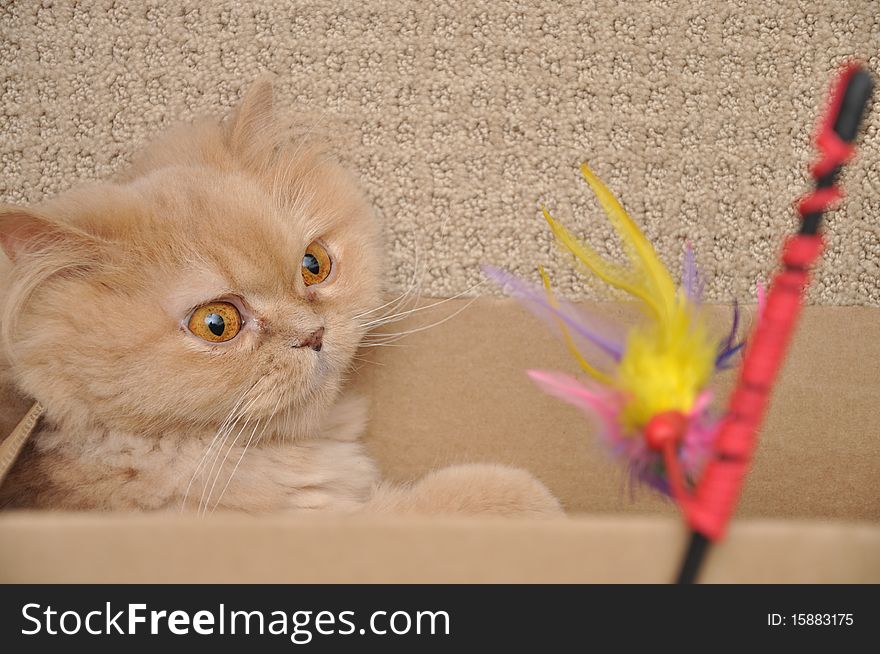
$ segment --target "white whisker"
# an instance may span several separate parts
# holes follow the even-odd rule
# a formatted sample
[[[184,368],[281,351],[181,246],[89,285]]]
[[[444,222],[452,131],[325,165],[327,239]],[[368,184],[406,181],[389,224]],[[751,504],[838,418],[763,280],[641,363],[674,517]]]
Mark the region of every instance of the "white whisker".
[[[221,441],[216,448],[216,452],[209,471],[206,477],[199,503],[199,513],[201,513],[203,503],[205,502],[205,495],[208,489],[208,485],[214,476],[214,471],[221,452],[229,437],[241,419],[254,404],[259,399],[265,394],[261,392],[254,396],[239,413],[239,414],[226,430]],[[249,420],[246,418],[241,428],[243,430]]]
[[[204,506],[201,512],[201,517],[207,514],[210,501],[217,483],[222,473],[224,467],[231,453],[248,423],[245,422],[227,449],[222,462],[218,468],[205,501]],[[250,443],[253,435],[259,427],[262,421],[262,416],[254,423],[254,427],[247,443]],[[225,490],[232,478],[230,474],[224,489]],[[239,458],[239,463],[244,453],[243,451]]]
[[[386,364],[382,362],[372,360],[366,357],[360,357],[362,356],[353,355],[351,360],[359,362],[362,364],[368,364],[380,366],[385,366]],[[355,366],[355,369],[358,370],[361,366]]]
[[[421,297],[422,282],[427,271],[427,267],[420,264],[420,256],[417,242],[414,242],[414,260],[413,271],[407,288],[396,299],[392,301],[358,316],[359,318],[387,307],[391,305],[386,312],[385,316],[380,317],[380,319],[398,311],[402,307],[409,303],[418,303]]]
[[[420,281],[413,279],[410,284],[402,293],[392,300],[371,310],[363,312],[355,316],[354,319],[358,320],[383,309],[387,309],[386,314],[374,320],[381,320],[390,315],[399,311],[401,307],[413,303],[417,303],[421,296],[420,289]],[[369,326],[369,322],[361,324],[363,326]]]
[[[378,343],[372,343],[372,345],[389,345],[402,337],[430,329],[441,325],[454,318],[467,309],[480,298],[473,298],[463,306],[451,314],[434,323],[409,330],[393,333],[386,334],[382,333],[376,335],[394,337],[392,339]]]
[[[212,448],[220,435],[235,415],[245,398],[260,380],[258,379],[242,393],[230,411],[222,422],[210,443],[203,454],[196,467],[186,488],[184,496],[181,504],[180,511],[184,512],[191,488],[195,480],[206,461]]]
[[[223,497],[240,465],[246,453],[254,439],[257,428],[262,420],[262,417],[257,423],[248,440],[244,446],[240,455],[228,477],[226,482],[217,499],[210,513],[215,512],[221,502]],[[281,401],[280,394],[276,403],[263,426],[259,436],[255,442],[259,442],[274,418]]]
[[[391,305],[395,305],[405,300],[415,287],[415,280],[413,279],[408,287],[400,294],[393,299],[381,305],[369,310],[360,313],[353,316],[353,319],[359,319],[388,307]]]
[[[440,300],[424,306],[418,307],[392,315],[370,321],[364,324],[365,327],[374,328],[390,322],[395,322],[415,313],[440,306],[446,303],[460,298],[486,283],[486,279],[473,285],[467,289],[451,297]]]

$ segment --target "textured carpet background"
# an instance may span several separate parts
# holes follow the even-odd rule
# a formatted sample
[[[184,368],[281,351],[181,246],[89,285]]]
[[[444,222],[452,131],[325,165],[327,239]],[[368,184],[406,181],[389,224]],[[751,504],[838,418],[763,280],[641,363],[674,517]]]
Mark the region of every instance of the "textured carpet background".
[[[177,119],[227,109],[260,71],[275,72],[280,103],[316,111],[322,126],[339,133],[343,155],[358,171],[388,226],[390,290],[402,287],[417,261],[425,263],[424,292],[443,296],[462,291],[480,279],[479,264],[486,261],[533,276],[536,263],[548,264],[557,286],[575,296],[603,297],[605,289],[585,285],[556,254],[536,207],[542,202],[609,256],[620,254],[611,233],[575,166],[586,159],[616,193],[676,271],[685,239],[690,238],[710,276],[709,297],[718,301],[754,296],[755,280],[773,266],[782,236],[793,227],[792,199],[803,191],[811,153],[808,138],[832,68],[850,54],[864,58],[875,72],[880,68],[880,5],[872,0],[803,1],[549,1],[542,6],[493,0],[424,3],[417,0],[276,2],[248,1],[83,2],[0,0],[0,169],[0,200],[31,203],[85,179],[108,175],[148,136]],[[880,111],[872,112],[859,159],[844,176],[850,198],[829,223],[829,250],[812,293],[814,302],[880,305]]]

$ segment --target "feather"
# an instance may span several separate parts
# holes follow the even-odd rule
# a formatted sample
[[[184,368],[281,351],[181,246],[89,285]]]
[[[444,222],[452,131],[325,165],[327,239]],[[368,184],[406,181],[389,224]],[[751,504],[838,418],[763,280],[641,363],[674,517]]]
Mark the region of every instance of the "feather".
[[[697,305],[701,302],[704,289],[704,281],[697,266],[692,245],[688,240],[685,246],[685,250],[681,285],[688,299],[692,302]]]
[[[588,321],[581,311],[569,303],[554,297],[555,305],[550,303],[544,291],[535,285],[530,284],[507,272],[492,266],[484,265],[482,269],[485,274],[518,299],[538,317],[549,322],[555,327],[559,320],[575,333],[590,342],[616,361],[622,356],[624,345],[620,340],[604,334],[599,329],[588,324]]]
[[[623,331],[624,340],[607,336],[573,306],[556,298],[545,271],[540,270],[544,288],[536,287],[495,268],[484,268],[486,274],[521,298],[530,309],[560,331],[568,349],[594,381],[590,387],[562,373],[532,370],[528,374],[544,391],[599,419],[601,436],[613,454],[625,460],[630,475],[668,494],[670,490],[661,453],[648,447],[643,430],[653,416],[668,411],[679,411],[687,417],[687,427],[678,452],[685,480],[694,479],[706,461],[717,424],[710,411],[712,392],[707,388],[714,372],[724,368],[745,343],[736,341],[740,323],[740,308],[734,304],[732,325],[723,339],[711,337],[701,304],[704,281],[698,269],[692,247],[687,242],[679,289],[645,236],[606,187],[584,164],[580,169],[623,244],[629,262],[626,266],[604,260],[594,249],[579,240],[544,209],[543,214],[556,238],[586,269],[610,285],[634,296],[645,309],[645,320]],[[580,353],[576,337],[596,347],[610,357],[611,371],[600,371]]]
[[[710,340],[699,307],[689,299],[686,292],[677,290],[668,271],[644,235],[603,183],[585,166],[580,170],[625,246],[630,264],[629,269],[605,261],[589,246],[580,242],[545,210],[545,218],[564,248],[570,251],[589,270],[608,283],[633,295],[646,307],[650,321],[629,330],[623,355],[620,359],[615,378],[618,387],[625,391],[628,398],[623,410],[623,420],[632,427],[643,425],[655,414],[665,410],[687,411],[713,371],[717,350]]]
[[[597,415],[607,420],[613,418],[616,414],[616,408],[607,391],[595,391],[588,388],[576,379],[570,376],[559,372],[540,370],[528,370],[526,374],[547,393],[565,401],[591,415]]]
[[[592,189],[609,220],[624,244],[630,260],[635,285],[640,289],[639,297],[646,297],[648,305],[653,307],[659,319],[670,315],[676,300],[676,291],[674,283],[667,269],[659,259],[653,247],[609,190],[592,172],[586,164],[582,164],[580,169],[585,179]]]
[[[619,394],[607,391],[590,389],[574,378],[562,373],[543,370],[530,370],[526,373],[545,392],[572,405],[591,417],[598,418],[600,429],[599,435],[614,456],[623,460],[631,477],[640,482],[645,483],[663,493],[670,494],[660,453],[650,449],[642,438],[633,438],[624,431],[618,419],[623,398]],[[701,394],[691,416],[693,424],[686,435],[680,450],[683,471],[688,478],[695,478],[705,463],[711,448],[711,440],[715,423],[703,419],[702,414],[712,398],[710,391]]]
[[[565,322],[556,315],[556,322],[566,346],[584,371],[595,379],[607,383],[611,383],[610,378],[604,373],[600,371],[590,364],[584,357],[578,348]],[[541,276],[547,300],[549,304],[556,312],[560,312],[560,305],[553,292],[548,275],[543,267],[539,267],[539,272]]]
[[[719,346],[719,350],[715,360],[715,368],[719,370],[730,368],[730,359],[736,354],[742,350],[745,344],[744,340],[734,344],[735,339],[739,328],[740,316],[740,311],[737,301],[733,302],[733,315],[732,324],[727,337],[725,341]]]
[[[579,241],[563,226],[550,215],[546,208],[542,208],[542,212],[552,231],[562,245],[568,250],[595,275],[607,283],[628,293],[640,299],[650,308],[654,307],[652,299],[631,277],[630,273],[618,265],[607,262],[589,246]]]

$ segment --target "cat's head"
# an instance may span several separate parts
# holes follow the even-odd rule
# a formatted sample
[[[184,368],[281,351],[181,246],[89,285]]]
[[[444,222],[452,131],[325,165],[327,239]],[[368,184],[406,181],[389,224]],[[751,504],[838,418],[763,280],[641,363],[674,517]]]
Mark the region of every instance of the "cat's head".
[[[239,412],[253,419],[281,416],[294,432],[307,433],[334,400],[364,332],[361,316],[378,305],[381,258],[378,227],[371,211],[352,178],[301,130],[298,137],[275,118],[270,84],[262,81],[250,90],[232,118],[181,127],[146,150],[121,181],[74,189],[34,209],[0,208],[0,241],[11,263],[1,278],[3,347],[21,389],[45,405],[50,418],[142,431],[192,424],[214,425]]]

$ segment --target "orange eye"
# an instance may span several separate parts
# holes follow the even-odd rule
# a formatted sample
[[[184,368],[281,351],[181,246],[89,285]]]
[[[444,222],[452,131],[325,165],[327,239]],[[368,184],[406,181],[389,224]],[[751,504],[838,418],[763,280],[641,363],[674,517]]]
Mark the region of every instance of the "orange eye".
[[[329,276],[332,266],[332,261],[330,256],[326,249],[317,241],[313,241],[307,248],[302,260],[301,267],[301,272],[306,286],[322,283]]]
[[[214,343],[219,343],[229,341],[241,331],[242,321],[239,311],[233,304],[226,302],[212,302],[197,308],[192,314],[188,323],[188,328],[190,332],[207,341]]]

